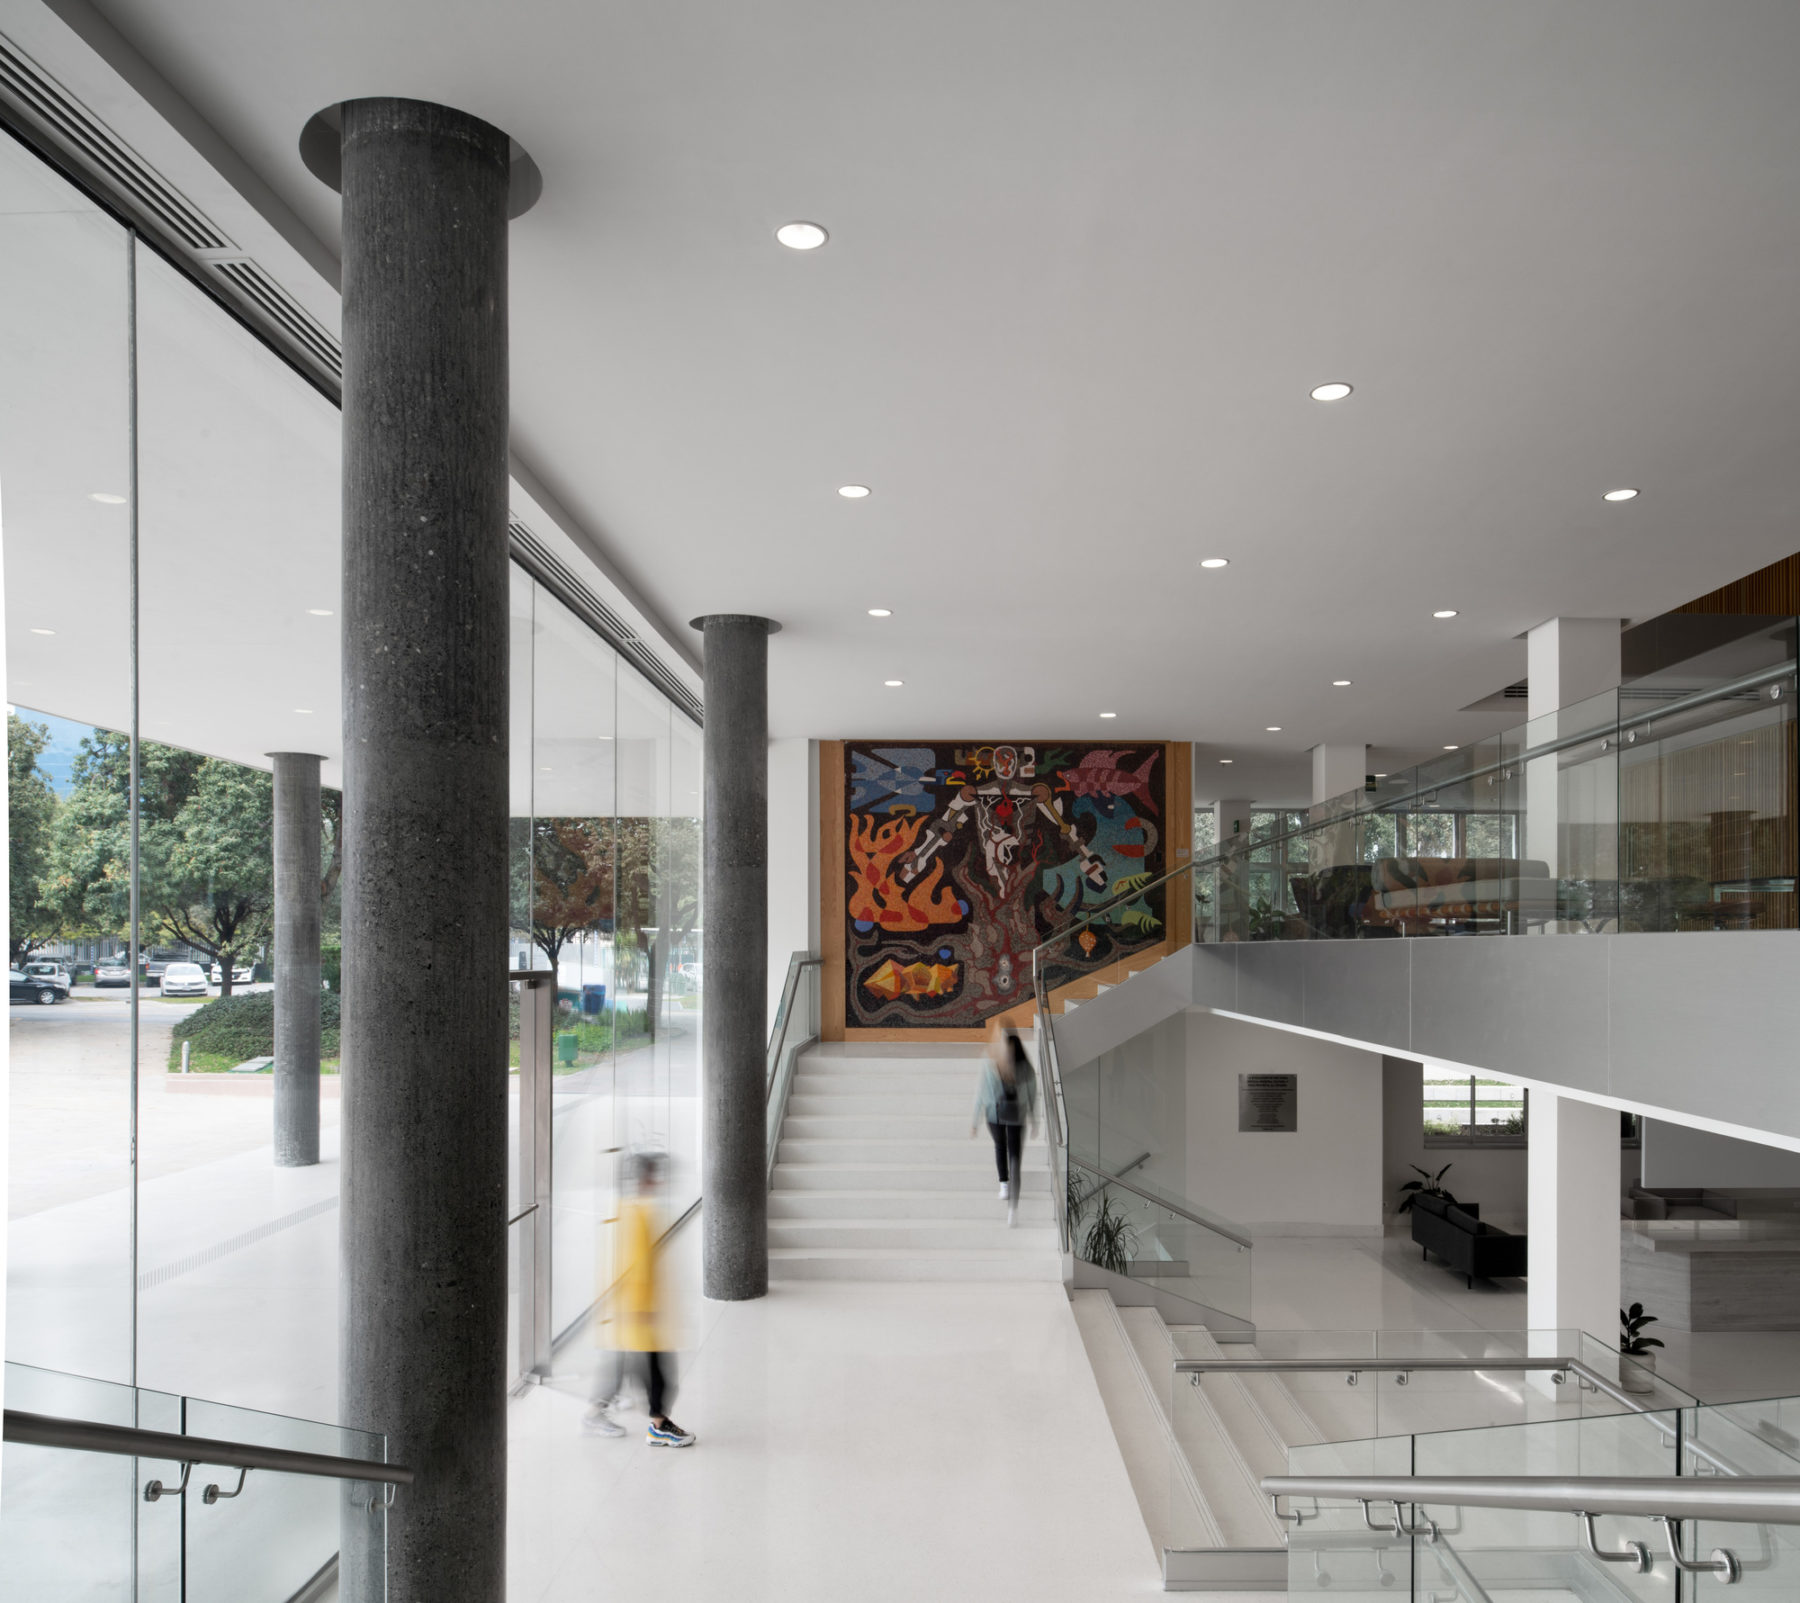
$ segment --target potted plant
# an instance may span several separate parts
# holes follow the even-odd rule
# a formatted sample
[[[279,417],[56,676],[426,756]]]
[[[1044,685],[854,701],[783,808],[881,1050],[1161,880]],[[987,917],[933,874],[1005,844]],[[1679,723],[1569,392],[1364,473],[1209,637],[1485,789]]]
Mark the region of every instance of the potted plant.
[[[1655,1350],[1665,1346],[1661,1340],[1641,1333],[1648,1324],[1658,1322],[1656,1316],[1646,1314],[1640,1301],[1620,1311],[1621,1327],[1620,1353],[1629,1361],[1620,1365],[1621,1387],[1629,1392],[1651,1392],[1655,1384]]]
[[[1101,1207],[1088,1230],[1082,1254],[1085,1259],[1099,1267],[1120,1274],[1128,1274],[1131,1256],[1136,1244],[1136,1233],[1123,1214],[1114,1211],[1110,1192],[1104,1190],[1101,1195]]]
[[[1446,1164],[1434,1174],[1415,1165],[1411,1166],[1421,1178],[1404,1183],[1400,1189],[1402,1198],[1396,1210],[1397,1214],[1404,1214],[1410,1211],[1417,1196],[1423,1195],[1439,1198],[1454,1205],[1457,1200],[1442,1184],[1443,1178],[1453,1164]]]

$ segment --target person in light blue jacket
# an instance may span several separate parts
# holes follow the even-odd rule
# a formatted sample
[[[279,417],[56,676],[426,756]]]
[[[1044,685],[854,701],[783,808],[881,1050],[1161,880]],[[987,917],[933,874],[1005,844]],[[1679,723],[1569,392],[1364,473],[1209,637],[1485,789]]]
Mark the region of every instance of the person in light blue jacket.
[[[971,1134],[972,1138],[984,1119],[993,1141],[999,1180],[999,1196],[1008,1203],[1008,1225],[1015,1224],[1020,1185],[1023,1141],[1028,1130],[1036,1130],[1037,1076],[1016,1029],[996,1024],[990,1033],[989,1048],[977,1090]]]

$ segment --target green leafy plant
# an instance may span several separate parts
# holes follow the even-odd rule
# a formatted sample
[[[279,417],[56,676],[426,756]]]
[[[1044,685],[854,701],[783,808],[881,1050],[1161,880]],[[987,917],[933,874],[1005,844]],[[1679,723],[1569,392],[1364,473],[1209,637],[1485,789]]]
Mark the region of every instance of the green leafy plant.
[[[274,996],[272,992],[251,992],[212,1000],[173,1026],[169,1065],[172,1070],[179,1066],[181,1042],[188,1041],[195,1066],[226,1068],[254,1057],[270,1056],[274,1051]],[[336,992],[321,993],[321,1057],[328,1060],[339,1057],[341,999]]]
[[[1102,1192],[1100,1210],[1089,1227],[1081,1255],[1089,1262],[1116,1273],[1126,1274],[1136,1245],[1136,1232],[1124,1215],[1114,1210],[1110,1193]]]
[[[1248,910],[1249,938],[1254,941],[1265,941],[1279,939],[1285,933],[1286,915],[1282,909],[1273,906],[1266,897],[1257,897]]]
[[[1633,1357],[1649,1357],[1653,1349],[1662,1348],[1665,1344],[1658,1338],[1641,1334],[1644,1327],[1651,1323],[1659,1322],[1655,1316],[1646,1314],[1641,1302],[1620,1311],[1621,1327],[1620,1353]]]
[[[1077,1176],[1077,1171],[1071,1166],[1068,1171],[1065,1182],[1065,1211],[1071,1238],[1076,1235],[1080,1221],[1090,1199],[1090,1193],[1084,1190]]]
[[[1400,1188],[1402,1196],[1397,1212],[1403,1214],[1410,1211],[1418,1196],[1423,1195],[1435,1197],[1453,1204],[1458,1200],[1442,1185],[1444,1176],[1454,1164],[1446,1164],[1434,1174],[1415,1165],[1411,1166],[1421,1178],[1404,1183]]]

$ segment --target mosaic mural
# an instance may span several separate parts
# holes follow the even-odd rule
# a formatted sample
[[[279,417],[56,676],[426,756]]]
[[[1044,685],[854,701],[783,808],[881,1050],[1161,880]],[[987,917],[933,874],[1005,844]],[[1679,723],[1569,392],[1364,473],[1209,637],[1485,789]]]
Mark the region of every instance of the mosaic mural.
[[[1040,942],[1100,905],[1125,896],[1102,920],[1061,945],[1047,976],[1054,987],[1163,937],[1163,892],[1128,896],[1164,873],[1165,751],[1160,743],[1125,747],[1081,744],[850,742],[845,745],[846,1023],[850,1028],[970,1027],[1031,997],[1031,953]]]

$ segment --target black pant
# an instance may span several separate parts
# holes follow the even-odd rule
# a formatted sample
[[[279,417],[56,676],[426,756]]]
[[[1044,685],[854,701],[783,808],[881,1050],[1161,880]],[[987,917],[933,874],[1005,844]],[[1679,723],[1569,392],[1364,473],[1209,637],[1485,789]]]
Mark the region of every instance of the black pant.
[[[647,1396],[648,1413],[652,1419],[666,1418],[666,1406],[675,1393],[674,1355],[666,1353],[614,1351],[603,1361],[597,1374],[594,1401],[597,1406],[604,1406],[617,1398],[621,1392],[626,1374],[641,1367]]]
[[[1020,1171],[1024,1128],[1022,1124],[1001,1124],[989,1119],[988,1127],[994,1142],[998,1179],[1003,1182],[1012,1182]]]

